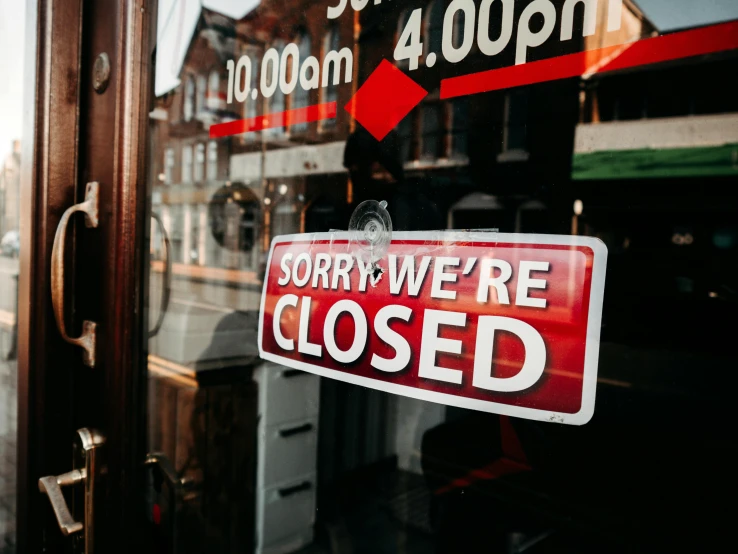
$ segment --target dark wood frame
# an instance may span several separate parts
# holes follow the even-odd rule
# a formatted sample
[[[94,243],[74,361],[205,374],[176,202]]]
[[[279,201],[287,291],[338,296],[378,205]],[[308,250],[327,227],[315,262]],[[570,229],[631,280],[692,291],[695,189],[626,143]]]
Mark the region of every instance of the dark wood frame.
[[[96,427],[108,438],[105,450],[107,469],[96,526],[96,545],[98,552],[131,551],[127,540],[139,535],[143,486],[141,466],[145,455],[145,367],[143,269],[147,254],[146,187],[145,161],[151,51],[150,22],[157,3],[143,0],[39,0],[28,7],[25,90],[34,91],[25,108],[21,200],[21,249],[18,311],[18,468],[17,539],[19,552],[61,551],[70,548],[70,539],[63,538],[36,481],[42,476],[70,471],[72,435],[78,427]],[[50,297],[50,260],[55,231],[62,213],[83,197],[86,182],[100,181],[100,228],[90,231],[77,221],[67,266],[68,321],[76,332],[83,318],[98,322],[97,366],[93,369],[83,366],[80,351],[62,341],[55,324]],[[107,52],[112,68],[106,92],[98,94],[92,88],[93,64],[99,53]]]
[[[26,97],[20,200],[20,231],[21,239],[18,302],[18,453],[17,547],[20,552],[40,552],[44,541],[53,551],[60,547],[62,541],[50,533],[44,540],[41,530],[49,527],[53,521],[36,484],[40,476],[68,471],[72,422],[72,409],[69,397],[73,371],[80,362],[70,347],[64,344],[56,330],[50,296],[50,258],[56,226],[64,210],[74,203],[77,177],[77,121],[79,58],[80,7],[78,1],[54,2],[39,0],[38,4],[30,3],[27,8],[25,75],[25,91],[35,91],[35,95]]]

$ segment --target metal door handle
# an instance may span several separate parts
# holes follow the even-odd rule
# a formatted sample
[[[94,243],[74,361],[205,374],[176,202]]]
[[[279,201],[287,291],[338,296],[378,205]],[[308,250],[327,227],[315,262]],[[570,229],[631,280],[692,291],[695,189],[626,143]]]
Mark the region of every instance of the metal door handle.
[[[61,530],[65,536],[81,531],[84,527],[82,522],[75,521],[70,512],[60,487],[73,485],[84,481],[87,473],[83,470],[74,470],[58,476],[49,476],[39,479],[39,488],[41,492],[47,494]]]
[[[164,245],[166,255],[165,270],[163,278],[162,296],[158,318],[155,326],[149,331],[148,338],[151,339],[159,333],[163,324],[169,305],[171,292],[172,270],[171,245],[165,226],[160,216],[152,212],[151,216],[156,222],[160,230]]]
[[[77,438],[80,455],[84,462],[84,467],[58,476],[47,476],[39,479],[39,490],[48,496],[53,510],[62,533],[66,536],[77,533],[84,530],[84,554],[93,554],[94,508],[94,503],[96,479],[101,473],[99,454],[99,447],[104,444],[104,437],[96,431],[84,428],[77,431]],[[84,483],[84,515],[83,522],[75,520],[70,511],[62,492],[62,487],[72,486],[80,483]]]
[[[85,214],[85,223],[88,228],[96,228],[98,224],[98,194],[99,184],[95,182],[89,182],[86,189],[85,201],[67,209],[60,220],[56,233],[52,250],[51,269],[51,291],[53,308],[58,328],[64,340],[69,343],[81,347],[84,351],[83,362],[90,367],[95,367],[96,323],[91,321],[83,321],[81,337],[75,338],[68,336],[65,323],[64,288],[64,267],[66,234],[69,221],[74,212],[81,212]]]
[[[166,482],[166,489],[168,493],[167,503],[168,515],[166,519],[168,523],[167,532],[169,539],[168,548],[162,549],[166,552],[171,552],[175,553],[179,551],[177,546],[179,513],[184,501],[186,481],[178,475],[171,461],[163,453],[154,453],[147,455],[145,461],[145,466],[153,469],[158,472],[159,479],[161,479],[158,491],[156,483],[154,486],[155,493],[160,492],[162,488],[162,482]],[[156,472],[154,475],[154,483],[157,481]],[[158,515],[161,519],[161,510]]]
[[[152,453],[147,455],[144,465],[148,467],[156,467],[161,471],[162,475],[172,489],[176,496],[180,496],[183,489],[183,481],[178,475],[172,463],[164,454],[158,453]]]

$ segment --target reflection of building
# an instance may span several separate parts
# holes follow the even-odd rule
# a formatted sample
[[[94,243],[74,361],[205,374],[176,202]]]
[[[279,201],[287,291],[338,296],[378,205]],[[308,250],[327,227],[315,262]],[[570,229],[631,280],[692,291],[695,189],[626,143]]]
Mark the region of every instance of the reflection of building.
[[[459,63],[435,62],[441,56],[444,15],[449,4],[442,0],[411,0],[401,5],[383,4],[361,12],[361,81],[365,80],[382,58],[393,59],[393,51],[413,11],[423,7],[422,36],[423,50],[417,70],[410,70],[407,60],[397,64],[430,93],[398,127],[407,178],[421,178],[425,188],[444,215],[464,196],[477,193],[493,194],[501,207],[465,222],[459,211],[453,219],[456,228],[498,228],[506,233],[514,230],[519,206],[532,198],[542,199],[548,205],[553,190],[568,186],[571,167],[571,147],[577,115],[578,82],[573,79],[480,94],[441,101],[439,87],[441,79],[515,65],[515,41],[511,40],[503,50],[493,57],[484,55],[475,44],[466,58]],[[561,43],[556,35],[532,54],[536,60],[582,51],[582,16],[577,12],[574,21],[574,40]],[[458,44],[463,33],[463,18],[457,16],[453,29],[452,43]],[[530,2],[526,0],[515,2],[514,11],[519,15]],[[495,4],[491,18],[496,21],[501,20],[500,3]],[[555,3],[560,20],[562,4]]]
[[[328,196],[331,204],[345,205],[349,193],[347,173],[343,165],[343,151],[352,126],[348,115],[342,108],[352,96],[352,85],[331,86],[305,91],[299,85],[292,94],[284,95],[279,88],[269,100],[247,98],[241,108],[241,118],[250,118],[262,113],[274,113],[334,101],[338,104],[337,118],[318,122],[296,124],[270,129],[260,133],[248,133],[235,139],[230,164],[230,180],[256,184],[263,200],[263,234],[262,247],[265,251],[273,236],[304,231],[307,213],[316,202]],[[353,47],[354,39],[352,21],[346,18],[331,21],[326,18],[326,5],[305,0],[289,3],[274,0],[265,2],[238,23],[239,51],[235,57],[250,56],[253,85],[262,80],[263,66],[261,62],[266,48],[274,48],[281,54],[287,44],[296,43],[301,63],[310,55],[323,64],[322,71],[328,70],[323,62],[329,52]]]
[[[738,56],[733,52],[677,61],[657,67],[641,67],[604,75],[593,75],[584,81],[581,120],[577,128],[573,178],[578,181],[609,181],[616,180],[681,178],[700,177],[704,187],[705,178],[738,175],[738,98],[731,85],[738,68]]]
[[[152,133],[156,151],[163,153],[160,159],[151,160],[154,210],[159,212],[169,235],[172,247],[171,253],[175,266],[202,265],[240,267],[247,264],[236,254],[225,252],[218,246],[208,230],[208,201],[215,191],[228,180],[229,143],[209,140],[209,126],[231,116],[225,103],[225,84],[224,69],[226,60],[231,59],[235,50],[234,25],[228,18],[203,10],[179,75],[182,84],[158,100],[151,117],[157,121]],[[154,226],[154,248],[158,247],[160,238]]]
[[[20,141],[14,141],[11,153],[6,157],[0,170],[0,238],[10,231],[17,231],[19,227],[19,202],[20,180]]]
[[[305,222],[305,211],[316,198],[329,194],[336,203],[346,203],[348,178],[342,162],[345,141],[350,131],[348,114],[340,109],[336,119],[316,123],[296,124],[219,140],[209,140],[209,128],[213,124],[236,119],[244,119],[330,101],[343,105],[351,97],[351,88],[331,86],[310,91],[297,90],[286,97],[279,89],[271,98],[228,103],[226,62],[248,56],[251,61],[251,86],[256,87],[262,78],[260,61],[269,47],[281,53],[287,43],[297,43],[302,60],[311,54],[321,61],[328,51],[353,43],[352,25],[325,20],[325,7],[303,1],[303,6],[286,9],[280,1],[264,2],[238,22],[203,8],[178,76],[181,85],[159,99],[151,117],[162,123],[154,126],[155,146],[164,155],[152,161],[153,201],[155,211],[159,211],[172,242],[172,254],[175,265],[195,265],[257,270],[272,236],[300,231]],[[208,203],[218,189],[231,183],[244,183],[262,203],[262,211],[255,225],[263,233],[257,242],[260,249],[249,252],[213,241],[209,227]],[[160,240],[154,227],[152,247],[157,251]]]
[[[731,176],[738,174],[736,159],[738,140],[738,97],[732,91],[732,78],[738,68],[738,58],[734,51],[672,62],[655,67],[646,66],[604,74],[593,72],[583,78],[580,99],[581,111],[576,133],[573,177],[575,181],[608,181],[608,188],[617,188],[616,180],[653,179]],[[622,53],[627,51],[627,43],[659,33],[657,27],[645,17],[633,2],[628,2],[621,31],[603,42],[599,33],[585,40],[586,50],[623,43]],[[615,59],[621,52],[617,52],[604,62]],[[658,181],[650,181],[652,186],[658,186]],[[599,60],[593,59],[590,63],[595,65]]]
[[[405,178],[418,183],[443,215],[464,195],[480,191],[498,196],[506,207],[481,226],[514,231],[519,207],[533,197],[551,206],[569,185],[575,124],[578,119],[579,82],[574,79],[450,100],[440,100],[438,86],[442,78],[514,64],[514,40],[497,57],[486,57],[475,47],[463,62],[427,64],[428,54],[440,52],[446,3],[441,0],[413,0],[400,6],[384,3],[355,14],[350,9],[338,20],[326,19],[325,5],[305,2],[294,5],[276,1],[264,2],[237,22],[203,9],[179,74],[181,85],[160,101],[152,116],[167,120],[167,125],[157,125],[163,156],[155,162],[154,206],[161,205],[161,214],[171,236],[175,264],[258,271],[271,236],[317,228],[305,222],[319,220],[328,228],[346,226],[347,216],[339,208],[355,199],[343,162],[346,139],[355,127],[343,107],[382,59],[394,59],[393,51],[413,9],[423,8],[422,37],[424,48],[417,71],[410,71],[406,61],[396,63],[430,93],[398,126],[394,135],[385,140],[399,140],[392,154],[405,165]],[[283,95],[279,87],[271,98],[245,96],[245,101],[228,103],[228,61],[248,57],[251,70],[249,88],[264,82],[262,62],[267,47],[281,53],[290,42],[296,44],[302,61],[310,54],[321,62],[329,51],[349,46],[355,54],[353,83]],[[244,183],[260,201],[258,253],[225,247],[212,239],[206,205],[217,189],[229,183]],[[336,100],[339,114],[335,120],[285,126],[213,141],[207,136],[210,125],[228,120],[248,118]],[[582,14],[576,11],[573,41],[551,40],[534,52],[541,59],[629,40],[647,33],[640,12],[627,0],[620,32],[608,34],[601,30],[607,17],[607,2],[598,3],[598,33],[582,39]],[[515,11],[522,10],[527,2],[516,2]],[[453,31],[456,36],[463,32],[458,24]],[[456,217],[455,225],[470,226]]]
[[[641,202],[661,204],[649,207],[655,219],[665,211],[694,210],[692,191],[706,197],[714,197],[716,206],[722,203],[717,199],[728,192],[725,186],[733,186],[738,175],[738,97],[734,93],[733,81],[738,68],[738,55],[732,51],[608,73],[587,75],[582,81],[580,120],[576,130],[572,176],[578,196],[584,199],[585,212],[592,214],[592,209],[626,210]],[[629,34],[620,38],[624,41],[649,36],[658,30],[632,6],[639,19],[633,19],[627,27]]]
[[[151,161],[152,209],[159,214],[170,241],[174,277],[179,281],[213,283],[214,288],[236,287],[222,297],[239,298],[223,302],[233,309],[252,309],[258,306],[251,293],[238,296],[238,287],[256,287],[271,236],[300,232],[305,226],[306,212],[325,196],[331,205],[346,205],[348,190],[348,175],[343,165],[343,153],[350,130],[349,115],[341,109],[333,120],[275,128],[211,141],[209,134],[211,125],[331,101],[344,105],[352,95],[351,85],[333,86],[283,95],[278,87],[272,98],[228,102],[228,63],[246,56],[252,61],[251,85],[255,87],[262,81],[261,60],[269,47],[281,51],[289,43],[297,43],[302,60],[310,54],[321,61],[328,51],[353,43],[353,27],[350,20],[331,22],[325,18],[325,8],[306,1],[298,8],[276,0],[262,3],[238,22],[207,9],[200,9],[191,37],[179,36],[177,28],[162,33],[183,46],[181,68],[165,80],[171,88],[158,97],[150,115],[152,148],[156,154]],[[218,311],[203,316],[213,320],[198,326],[203,332],[180,346],[161,339],[162,354],[180,363],[191,363],[207,343],[218,316]],[[151,249],[155,259],[164,257],[163,242],[158,226],[152,221]],[[190,4],[180,3],[174,7],[183,11],[166,22],[174,26]],[[164,264],[154,263],[154,273],[161,273]]]
[[[573,226],[577,233],[600,236],[609,246],[608,279],[605,313],[604,340],[612,340],[620,332],[635,344],[646,336],[649,344],[662,344],[665,350],[680,348],[681,328],[685,321],[699,320],[716,324],[735,301],[735,253],[738,248],[738,231],[734,193],[738,178],[738,100],[734,84],[738,68],[738,54],[735,50],[585,77],[582,81],[580,121],[576,128],[571,187],[579,203]],[[632,318],[643,294],[655,295],[650,308],[642,317]],[[643,18],[640,35],[636,24],[630,28],[634,37],[651,35],[656,27]],[[703,331],[713,337],[721,333],[713,324],[706,324]],[[679,305],[679,314],[669,309]]]

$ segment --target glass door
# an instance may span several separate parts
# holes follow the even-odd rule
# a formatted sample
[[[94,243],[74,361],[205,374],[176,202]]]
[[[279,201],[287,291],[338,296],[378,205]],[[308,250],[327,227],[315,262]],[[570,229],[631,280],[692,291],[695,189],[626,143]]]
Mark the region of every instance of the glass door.
[[[22,119],[24,99],[23,55],[11,57],[8,52],[25,44],[25,9],[14,11],[8,3],[2,6],[0,49],[5,67],[4,73],[9,77],[0,93],[0,103],[3,107],[0,119],[4,122],[0,140],[0,404],[0,502],[0,552],[16,553],[17,541],[16,531],[18,442],[18,292],[21,248],[20,233],[21,213],[20,206],[23,123]]]
[[[735,307],[736,211],[738,12],[732,2],[711,1],[698,14],[689,1],[417,0],[408,2],[160,0],[153,17],[150,83],[153,93],[147,115],[145,193],[136,202],[146,206],[140,287],[144,292],[142,364],[130,367],[129,384],[144,377],[147,401],[129,404],[125,413],[148,454],[140,504],[157,551],[290,553],[663,552],[729,549],[737,479],[730,465],[738,445],[730,424],[735,358],[730,346],[730,315]],[[483,230],[525,236],[598,237],[609,253],[593,415],[583,427],[488,412],[332,378],[260,357],[260,324],[274,238],[347,229],[355,208],[366,200],[386,201],[394,232]],[[545,374],[562,379],[560,396],[583,379],[566,361],[547,366]],[[467,350],[439,355],[438,364],[459,369]],[[569,347],[562,342],[547,345],[552,360]],[[321,334],[292,337],[315,347]],[[415,357],[422,337],[406,336]]]

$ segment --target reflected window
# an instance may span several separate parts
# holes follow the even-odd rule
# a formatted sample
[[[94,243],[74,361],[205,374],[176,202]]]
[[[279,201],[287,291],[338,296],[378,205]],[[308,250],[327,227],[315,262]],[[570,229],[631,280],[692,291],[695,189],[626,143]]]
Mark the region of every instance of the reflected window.
[[[421,112],[421,125],[422,129],[421,140],[421,158],[427,160],[433,160],[439,157],[444,157],[441,149],[443,142],[443,104],[436,102],[430,102],[423,105]]]
[[[257,57],[251,55],[251,77],[250,90],[258,89],[259,65],[259,61]],[[246,117],[251,118],[258,116],[258,107],[259,99],[255,100],[252,98],[247,98],[245,103],[246,107]],[[248,134],[253,136],[253,133]]]
[[[243,107],[244,118],[251,119],[257,117],[260,111],[258,106],[263,103],[263,98],[260,97],[255,100],[249,95],[245,101]],[[250,55],[251,67],[251,71],[250,90],[259,89],[259,69],[260,65],[258,56]],[[259,134],[258,132],[252,132],[242,135],[242,140],[245,142],[253,142]]]
[[[174,180],[175,153],[173,148],[168,148],[165,150],[164,163],[164,184],[172,184]]]
[[[208,88],[207,105],[208,109],[215,111],[225,108],[225,98],[221,95],[220,86],[220,73],[214,68],[210,73],[208,80]]]
[[[310,35],[305,31],[301,31],[296,40],[298,44],[299,54],[299,58],[301,62],[311,55],[311,42]],[[309,92],[298,84],[294,92],[293,108],[303,108],[309,106]],[[293,132],[304,132],[308,130],[308,123],[299,123],[292,126]],[[290,70],[288,67],[288,74],[290,74]]]
[[[443,31],[444,11],[445,7],[440,0],[435,0],[428,6],[425,24],[425,49],[424,56],[432,52],[438,54],[442,53],[442,39]]]
[[[181,183],[192,183],[192,177],[193,151],[192,146],[187,145],[183,147],[182,154],[182,168]]]
[[[450,157],[455,158],[466,158],[468,151],[469,106],[468,99],[464,98],[454,99],[450,104],[450,130]]]
[[[284,112],[286,109],[286,103],[285,96],[280,86],[277,86],[275,92],[269,100],[269,113],[275,113]],[[284,127],[275,127],[264,131],[265,134],[272,137],[278,137],[284,135]],[[281,60],[285,46],[285,42],[281,40],[277,40],[273,45],[278,54],[278,58]],[[267,74],[267,86],[272,86],[271,80],[273,76],[272,74]]]
[[[613,119],[622,121],[635,120],[644,118],[646,113],[647,100],[640,89],[619,95],[614,102]]]
[[[199,230],[197,240],[197,244],[198,264],[204,266],[209,262],[207,255],[209,230],[207,216],[207,207],[205,204],[201,204],[195,207],[198,209],[193,217],[197,217]]]
[[[271,205],[271,235],[274,236],[284,235],[299,232],[300,226],[300,209],[294,197],[290,192],[291,188],[289,184],[284,182],[270,183],[270,189],[275,190],[276,194]]]
[[[201,143],[196,145],[195,157],[194,172],[194,182],[201,182],[204,180],[205,162],[205,145]]]
[[[333,84],[336,76],[336,72],[340,69],[339,64],[331,64],[328,69],[329,73],[328,84],[326,88],[321,89],[323,94],[323,102],[334,102],[338,100],[338,93],[337,86]],[[338,25],[332,25],[324,37],[323,44],[323,59],[331,51],[336,51],[340,50]],[[322,128],[335,126],[335,119],[322,120]]]
[[[401,160],[404,164],[415,159],[413,148],[413,130],[416,111],[413,111],[404,118],[400,123],[398,127],[398,134],[400,143],[401,155]]]
[[[200,226],[199,209],[197,205],[186,206],[187,212],[187,222],[189,227],[188,242],[187,260],[186,263],[194,265],[202,265],[199,256],[200,253],[199,248],[201,231],[205,231]]]
[[[181,263],[184,261],[183,242],[184,229],[183,206],[179,204],[170,205],[170,228],[168,229],[170,236],[172,261],[175,263]]]
[[[217,142],[213,141],[209,141],[207,149],[207,180],[211,182],[217,180],[218,176],[218,147]]]
[[[203,75],[198,75],[196,82],[196,112],[195,112],[198,116],[204,112],[206,107],[206,103],[207,85],[208,87],[207,78]]]
[[[505,106],[503,140],[503,151],[499,158],[500,161],[526,161],[529,157],[528,150],[528,135],[527,131],[528,121],[528,105],[529,95],[527,89],[510,91],[506,94],[505,101]]]
[[[212,266],[217,260],[222,259],[217,265],[237,267],[258,267],[260,251],[258,247],[260,224],[260,202],[253,190],[242,183],[234,183],[218,189],[213,195],[207,207],[209,230],[208,236],[204,238],[203,248],[208,248],[208,263]],[[214,241],[211,245],[207,247],[207,241]]]
[[[192,76],[187,76],[185,83],[185,90],[183,110],[183,114],[184,120],[188,122],[192,120],[194,114],[195,92],[195,84]]]

